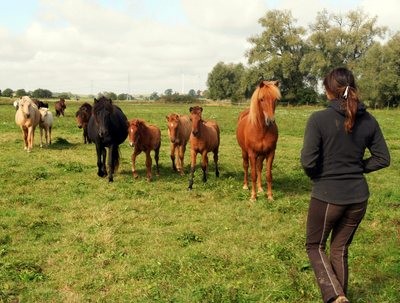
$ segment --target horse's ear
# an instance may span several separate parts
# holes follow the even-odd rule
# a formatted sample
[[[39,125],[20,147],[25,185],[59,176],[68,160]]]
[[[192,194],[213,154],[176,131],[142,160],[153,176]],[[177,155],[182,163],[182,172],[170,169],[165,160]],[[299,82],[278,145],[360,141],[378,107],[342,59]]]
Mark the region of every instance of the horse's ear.
[[[189,112],[192,112],[193,108],[194,107],[190,107],[189,110]]]
[[[258,86],[260,88],[264,87],[265,85],[263,78],[259,83]]]
[[[272,81],[273,85],[275,85],[277,87],[281,86],[280,85],[280,81],[278,80],[274,81]]]
[[[98,101],[98,99],[94,98],[94,103],[97,103]]]
[[[203,113],[203,108],[201,107],[199,107],[201,113],[202,111]]]

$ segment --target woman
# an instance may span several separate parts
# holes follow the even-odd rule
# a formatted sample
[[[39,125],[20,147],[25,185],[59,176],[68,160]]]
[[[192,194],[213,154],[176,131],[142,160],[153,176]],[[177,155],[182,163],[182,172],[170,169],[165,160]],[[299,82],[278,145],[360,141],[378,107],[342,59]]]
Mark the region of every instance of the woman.
[[[338,68],[331,71],[325,78],[323,82],[329,102],[328,108],[314,113],[310,116],[305,130],[303,147],[301,151],[301,163],[306,174],[313,182],[307,222],[306,249],[325,303],[329,302],[342,303],[350,302],[346,297],[348,280],[348,248],[359,225],[366,211],[369,194],[368,184],[363,174],[375,171],[388,166],[390,162],[390,155],[379,125],[373,116],[367,112],[365,106],[360,102],[353,74],[347,68]],[[325,251],[326,240],[331,234],[329,258]],[[370,151],[370,157],[363,159],[366,148]]]

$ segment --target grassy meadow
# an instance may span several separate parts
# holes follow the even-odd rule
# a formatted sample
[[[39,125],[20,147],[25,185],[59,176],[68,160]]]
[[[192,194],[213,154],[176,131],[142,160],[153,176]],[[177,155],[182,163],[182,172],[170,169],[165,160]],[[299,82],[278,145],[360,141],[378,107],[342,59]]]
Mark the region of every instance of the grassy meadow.
[[[312,107],[277,107],[276,118],[280,133],[273,169],[274,181],[273,185],[274,201],[268,201],[265,195],[259,195],[257,201],[250,202],[250,192],[242,189],[243,178],[241,153],[235,138],[236,119],[243,106],[204,104],[203,119],[215,119],[221,127],[220,178],[216,179],[211,153],[208,181],[203,183],[198,158],[193,191],[188,191],[188,174],[182,177],[172,172],[165,116],[171,112],[187,113],[190,105],[142,104],[127,101],[118,103],[129,119],[142,118],[161,127],[162,145],[160,155],[161,173],[150,182],[145,180],[145,157],[143,153],[136,159],[140,178],[133,180],[131,172],[131,149],[126,141],[120,147],[122,162],[112,184],[97,176],[95,145],[83,145],[82,131],[76,127],[75,112],[84,101],[67,101],[66,117],[55,118],[53,130],[53,145],[40,149],[40,131],[36,129],[34,149],[31,153],[24,152],[21,132],[14,122],[15,110],[10,99],[0,99],[0,302],[308,302],[321,302],[319,291],[304,248],[306,219],[311,185],[301,168],[299,158],[305,124],[311,112],[320,109]],[[391,151],[392,163],[389,168],[367,175],[371,193],[368,210],[350,249],[349,261],[350,265],[349,296],[351,302],[400,302],[400,112],[396,110],[372,110],[379,122]],[[185,168],[188,173],[190,159],[188,151],[185,158]],[[54,101],[50,101],[50,109],[54,112]]]

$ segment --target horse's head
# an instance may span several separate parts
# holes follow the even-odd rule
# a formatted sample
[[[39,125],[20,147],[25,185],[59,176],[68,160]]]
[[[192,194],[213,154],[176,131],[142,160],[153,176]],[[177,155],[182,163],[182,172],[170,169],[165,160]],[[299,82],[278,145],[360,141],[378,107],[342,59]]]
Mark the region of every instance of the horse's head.
[[[83,126],[83,114],[81,109],[79,109],[76,113],[75,118],[76,116],[76,121],[78,128],[82,128]]]
[[[138,119],[134,119],[129,121],[128,133],[128,137],[129,145],[132,147],[136,146],[139,140],[141,131],[143,129],[145,121]]]
[[[88,124],[92,111],[92,107],[90,104],[86,103],[84,103],[78,110],[75,115],[78,128],[81,128]]]
[[[19,105],[18,107],[20,111],[22,111],[24,118],[28,119],[30,118],[32,109],[31,109],[34,103],[33,102],[28,96],[23,96],[19,101]]]
[[[108,136],[109,135],[111,115],[113,112],[113,108],[112,101],[103,96],[102,97],[98,99],[94,98],[94,104],[92,114],[93,114],[95,123],[97,127],[99,137],[104,138]]]
[[[266,81],[262,80],[259,84],[253,95],[251,99],[250,112],[252,116],[257,118],[261,117],[267,127],[275,122],[275,111],[277,100],[281,98],[281,94],[279,88],[279,81]]]
[[[173,113],[169,114],[171,115],[166,116],[167,124],[168,128],[168,132],[170,140],[173,143],[179,143],[175,141],[178,139],[176,135],[178,126],[179,124],[179,118],[180,118],[179,114]]]
[[[200,123],[202,120],[202,114],[203,108],[199,106],[194,106],[196,107],[190,107],[189,112],[190,110],[190,119],[192,123],[192,133],[195,137],[196,136],[199,134],[199,127]]]

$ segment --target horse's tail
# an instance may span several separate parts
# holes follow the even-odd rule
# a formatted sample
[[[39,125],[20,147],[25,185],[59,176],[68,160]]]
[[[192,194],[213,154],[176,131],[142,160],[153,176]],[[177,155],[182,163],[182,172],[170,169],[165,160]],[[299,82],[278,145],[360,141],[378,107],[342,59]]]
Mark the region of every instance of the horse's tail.
[[[118,145],[116,148],[112,148],[111,153],[112,151],[112,157],[111,157],[113,162],[114,172],[117,172],[119,168],[120,163],[121,153]]]

